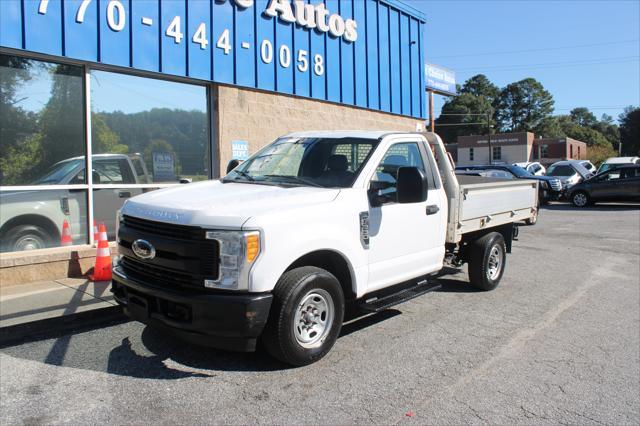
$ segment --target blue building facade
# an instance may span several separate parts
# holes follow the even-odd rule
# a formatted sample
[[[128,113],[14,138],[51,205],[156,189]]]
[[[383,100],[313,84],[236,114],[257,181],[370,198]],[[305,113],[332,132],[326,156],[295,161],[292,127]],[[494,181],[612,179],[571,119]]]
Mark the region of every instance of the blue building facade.
[[[0,4],[0,47],[128,69],[270,91],[355,106],[418,118],[426,117],[424,64],[425,50],[424,41],[425,17],[416,9],[395,0],[4,0]]]

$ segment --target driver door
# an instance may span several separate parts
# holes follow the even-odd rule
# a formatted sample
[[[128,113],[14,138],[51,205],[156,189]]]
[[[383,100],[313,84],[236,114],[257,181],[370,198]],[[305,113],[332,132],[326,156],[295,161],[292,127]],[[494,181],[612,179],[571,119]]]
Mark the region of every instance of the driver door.
[[[383,157],[370,181],[387,188],[376,191],[369,191],[371,197],[376,197],[381,204],[373,207],[370,200],[369,217],[369,279],[368,292],[373,291],[417,277],[441,269],[444,252],[444,232],[442,222],[440,191],[433,190],[435,186],[431,173],[427,170],[426,151],[423,145],[416,142],[401,142],[391,145]],[[429,193],[426,201],[422,202],[402,204],[397,202],[396,182],[398,167],[408,166],[420,168],[430,180]]]

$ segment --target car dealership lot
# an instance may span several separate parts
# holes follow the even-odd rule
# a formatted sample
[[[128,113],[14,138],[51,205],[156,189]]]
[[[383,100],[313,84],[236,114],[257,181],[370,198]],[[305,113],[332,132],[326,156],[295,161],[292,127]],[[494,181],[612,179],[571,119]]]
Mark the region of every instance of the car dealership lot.
[[[499,423],[637,423],[640,419],[640,205],[610,205],[579,209],[563,204],[554,204],[542,211],[537,226],[522,227],[500,286],[494,292],[477,292],[465,283],[466,273],[442,276],[443,291],[431,293],[377,315],[354,320],[343,327],[343,334],[330,354],[318,364],[292,370],[271,360],[267,355],[230,353],[190,346],[163,336],[140,324],[127,322],[0,349],[0,423],[202,423]]]

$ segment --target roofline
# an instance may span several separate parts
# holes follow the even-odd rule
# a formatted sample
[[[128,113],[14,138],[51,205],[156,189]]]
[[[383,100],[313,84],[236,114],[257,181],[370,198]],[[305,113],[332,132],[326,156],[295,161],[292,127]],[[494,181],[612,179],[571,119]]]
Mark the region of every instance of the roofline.
[[[379,0],[380,3],[386,3],[387,5],[399,10],[411,16],[416,18],[423,23],[426,23],[427,19],[425,14],[419,10],[400,0]]]

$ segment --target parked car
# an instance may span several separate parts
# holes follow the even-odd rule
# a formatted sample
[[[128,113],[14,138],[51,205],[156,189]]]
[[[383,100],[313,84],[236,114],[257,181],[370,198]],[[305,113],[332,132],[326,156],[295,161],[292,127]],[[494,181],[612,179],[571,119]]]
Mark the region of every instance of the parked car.
[[[459,166],[456,167],[456,172],[461,171],[497,170],[504,171],[512,175],[513,178],[518,179],[531,179],[539,181],[539,200],[540,204],[546,204],[550,201],[560,199],[562,194],[562,185],[560,180],[556,178],[545,176],[537,176],[532,174],[521,167],[507,164],[493,164],[489,165],[481,165]]]
[[[86,189],[56,189],[55,185],[72,185],[85,184],[85,157],[74,157],[55,163],[39,178],[34,181],[32,185],[55,186],[41,190],[1,191],[0,196],[0,238],[1,242],[0,251],[18,251],[53,247],[59,244],[63,223],[66,219],[70,226],[73,242],[82,243],[87,241],[87,228]],[[120,185],[149,183],[150,179],[145,165],[140,155],[110,154],[97,154],[93,157],[93,184],[113,184],[113,188],[94,188],[94,212],[96,220],[105,223],[110,238],[115,237],[115,213],[126,199],[144,192],[138,188],[119,188]]]
[[[518,162],[520,163],[515,163],[512,165],[517,166],[518,166],[524,169],[530,173],[537,176],[542,176],[546,174],[546,169],[541,163],[537,162]]]
[[[597,168],[588,160],[579,160],[581,165],[591,173],[594,175],[597,174]]]
[[[597,173],[601,173],[610,169],[616,167],[623,165],[627,165],[640,164],[640,157],[634,156],[636,157],[613,157],[609,158],[603,163],[599,166]]]
[[[623,165],[606,171],[573,186],[568,194],[568,198],[576,207],[583,207],[601,201],[640,201],[640,165]]]
[[[585,168],[580,160],[564,160],[552,164],[547,170],[547,177],[554,177],[560,179],[560,180],[565,191],[570,187],[593,176],[594,175]]]

